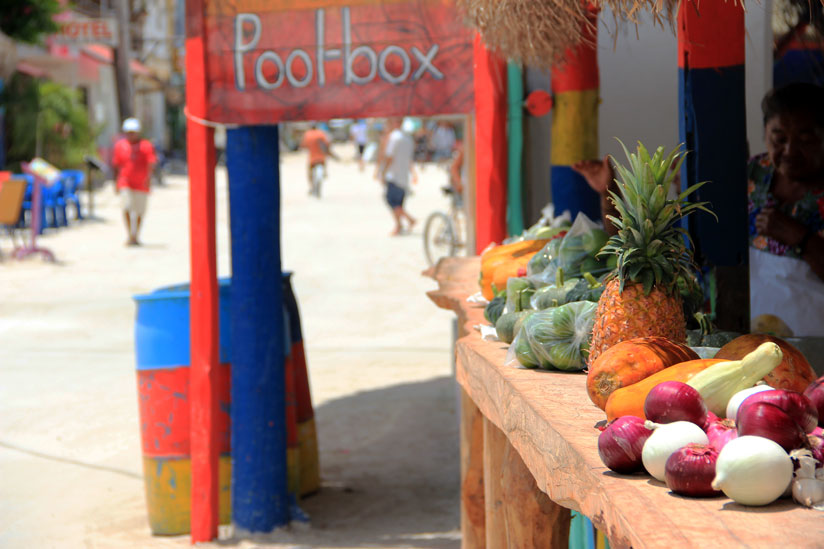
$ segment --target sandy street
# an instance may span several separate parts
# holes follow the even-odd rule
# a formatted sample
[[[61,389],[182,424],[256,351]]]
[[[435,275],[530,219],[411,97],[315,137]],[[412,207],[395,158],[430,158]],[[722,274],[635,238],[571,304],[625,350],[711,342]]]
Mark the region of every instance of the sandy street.
[[[437,309],[423,294],[436,285],[419,274],[425,268],[421,232],[426,215],[447,205],[438,188],[447,181],[443,169],[427,166],[408,208],[419,221],[412,234],[391,239],[392,220],[370,168],[361,173],[351,160],[331,164],[321,201],[308,197],[304,155],[287,155],[281,162],[283,268],[294,271],[293,284],[301,309],[320,444],[323,492],[302,502],[313,521],[309,529],[280,531],[262,540],[222,541],[220,547],[459,547],[458,447],[455,384],[450,374],[451,314]],[[0,548],[119,548],[188,547],[189,537],[152,538],[148,528],[143,487],[133,342],[134,305],[130,296],[189,279],[187,183],[184,177],[167,177],[167,185],[152,192],[141,248],[127,248],[117,198],[109,187],[96,196],[98,221],[83,222],[45,235],[40,242],[54,251],[60,263],[3,261],[0,265]],[[230,275],[226,178],[222,168],[218,176],[218,251],[220,276]],[[336,148],[344,160],[352,157],[350,144]],[[0,247],[6,255],[11,246],[4,234]]]

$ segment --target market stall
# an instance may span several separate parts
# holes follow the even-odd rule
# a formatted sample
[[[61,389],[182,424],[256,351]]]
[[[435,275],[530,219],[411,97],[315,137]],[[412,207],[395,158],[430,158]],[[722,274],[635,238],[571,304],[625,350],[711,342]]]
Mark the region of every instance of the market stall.
[[[802,507],[786,498],[765,507],[744,507],[724,497],[701,499],[681,497],[670,492],[664,484],[645,475],[619,475],[609,470],[598,455],[598,422],[604,421],[604,413],[586,398],[586,375],[556,371],[534,370],[505,366],[506,344],[482,340],[474,326],[486,323],[483,307],[466,300],[477,291],[477,275],[480,265],[477,258],[443,260],[432,273],[440,287],[428,295],[440,307],[456,311],[462,336],[457,343],[457,380],[461,387],[462,534],[465,547],[566,547],[570,509],[582,512],[608,537],[612,547],[719,547],[758,546],[817,547],[824,538],[824,521],[820,512]]]

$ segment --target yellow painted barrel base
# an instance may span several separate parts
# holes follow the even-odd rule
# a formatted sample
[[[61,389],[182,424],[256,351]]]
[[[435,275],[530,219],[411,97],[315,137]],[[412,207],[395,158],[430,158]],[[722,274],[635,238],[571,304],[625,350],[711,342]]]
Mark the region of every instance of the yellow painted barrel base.
[[[190,533],[191,491],[191,462],[189,458],[160,458],[144,456],[143,461],[148,514],[150,526],[153,535],[181,535]],[[231,520],[231,456],[220,456],[219,461],[219,524],[229,524]]]
[[[317,436],[315,422],[313,418],[298,424],[299,449],[299,492],[301,496],[306,496],[317,492],[320,488],[320,472]]]

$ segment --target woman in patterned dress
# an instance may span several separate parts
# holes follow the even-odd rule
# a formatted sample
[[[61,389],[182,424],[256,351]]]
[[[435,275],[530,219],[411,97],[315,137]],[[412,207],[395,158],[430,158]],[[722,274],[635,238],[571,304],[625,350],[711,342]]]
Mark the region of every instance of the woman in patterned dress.
[[[779,316],[797,336],[824,335],[824,88],[812,84],[796,83],[770,91],[762,101],[767,152],[751,159],[748,165],[748,201],[750,254],[751,312],[754,319],[765,314]]]

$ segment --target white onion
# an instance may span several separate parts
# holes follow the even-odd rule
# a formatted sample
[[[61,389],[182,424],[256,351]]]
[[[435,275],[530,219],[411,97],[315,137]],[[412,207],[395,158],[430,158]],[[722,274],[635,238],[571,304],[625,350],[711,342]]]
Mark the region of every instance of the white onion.
[[[716,464],[716,476],[712,483],[713,488],[721,490],[738,504],[753,506],[767,505],[780,497],[788,487],[793,478],[793,464],[789,456],[780,445],[771,440],[756,436],[742,436],[727,443],[719,454]]]
[[[642,462],[645,468],[653,477],[662,482],[666,482],[665,468],[667,460],[672,454],[690,443],[703,444],[708,444],[707,434],[699,427],[691,422],[681,421],[665,424],[658,424],[648,421],[644,425],[649,429],[653,429],[652,435],[646,440],[642,452]]]
[[[726,418],[731,419],[735,421],[737,417],[737,413],[740,406],[747,397],[762,391],[774,390],[773,388],[765,384],[763,385],[758,385],[735,393],[728,403],[726,409]]]

